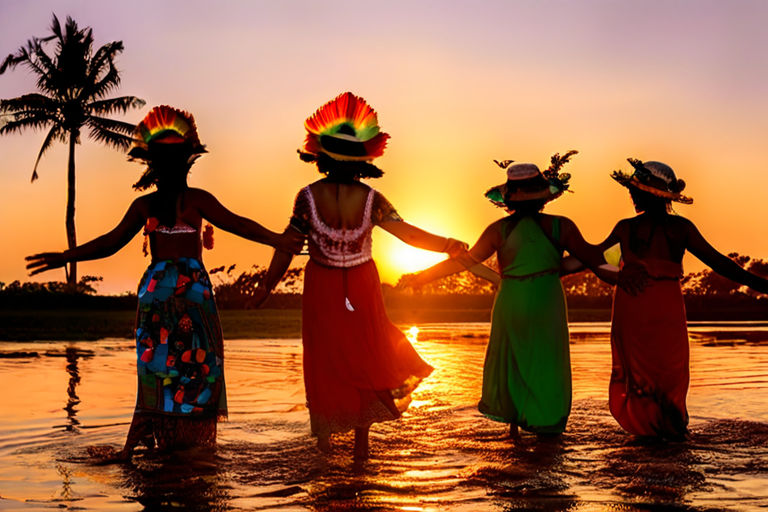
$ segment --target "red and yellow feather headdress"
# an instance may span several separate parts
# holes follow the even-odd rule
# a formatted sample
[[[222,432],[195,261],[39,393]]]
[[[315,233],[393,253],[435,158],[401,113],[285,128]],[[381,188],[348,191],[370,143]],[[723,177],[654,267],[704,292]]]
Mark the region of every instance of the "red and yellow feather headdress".
[[[308,133],[305,142],[304,151],[316,155],[322,152],[337,160],[348,161],[368,161],[383,154],[389,135],[380,131],[376,113],[365,100],[349,92],[345,92],[325,104],[303,123]]]
[[[153,108],[137,126],[134,132],[134,141],[129,153],[132,158],[147,159],[150,145],[161,144],[184,144],[188,146],[191,154],[206,153],[205,146],[200,142],[194,118],[190,113],[166,105],[162,105]]]

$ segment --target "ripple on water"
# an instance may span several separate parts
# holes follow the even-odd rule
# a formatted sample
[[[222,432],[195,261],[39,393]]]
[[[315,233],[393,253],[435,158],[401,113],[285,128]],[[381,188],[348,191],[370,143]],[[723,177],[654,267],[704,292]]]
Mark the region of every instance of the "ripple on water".
[[[349,460],[354,438],[349,434],[334,437],[334,452],[328,456],[319,454],[310,435],[301,374],[301,346],[298,340],[230,341],[226,343],[230,420],[220,426],[219,447],[215,453],[192,452],[163,455],[139,453],[131,466],[95,466],[86,455],[89,445],[120,445],[129,422],[135,386],[132,342],[122,341],[31,346],[0,344],[0,351],[51,353],[60,355],[0,359],[0,374],[26,393],[9,393],[7,409],[26,413],[0,416],[0,508],[49,509],[53,507],[105,510],[170,509],[203,510],[574,510],[742,510],[768,507],[768,349],[760,343],[692,347],[691,438],[683,443],[647,443],[623,434],[608,414],[605,394],[611,365],[607,334],[580,332],[572,348],[574,403],[568,429],[559,441],[541,442],[526,434],[518,445],[509,440],[505,426],[482,418],[477,411],[487,324],[468,324],[464,333],[455,325],[446,330],[429,325],[418,334],[417,349],[437,369],[416,391],[412,405],[401,420],[373,426],[371,461],[356,471]]]

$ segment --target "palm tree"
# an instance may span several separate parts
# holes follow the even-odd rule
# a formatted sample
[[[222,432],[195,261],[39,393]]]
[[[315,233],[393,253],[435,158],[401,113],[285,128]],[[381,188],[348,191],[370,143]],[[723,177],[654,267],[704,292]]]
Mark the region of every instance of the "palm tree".
[[[14,54],[9,55],[0,66],[0,74],[23,63],[37,78],[36,86],[39,92],[22,95],[16,98],[0,100],[0,113],[4,121],[0,125],[0,135],[19,132],[27,128],[48,130],[34,165],[31,181],[38,179],[37,169],[41,156],[57,141],[69,143],[67,185],[66,230],[69,249],[76,246],[75,213],[75,146],[80,143],[81,128],[88,126],[90,139],[124,150],[130,143],[135,125],[106,117],[116,113],[125,113],[131,108],[141,108],[146,102],[133,96],[105,98],[120,85],[120,76],[115,64],[115,57],[124,50],[122,41],[115,41],[101,46],[94,53],[92,28],[79,29],[73,18],[67,17],[64,29],[54,14],[51,28],[52,34],[44,38],[32,38]],[[73,290],[77,280],[76,263],[70,263],[66,273],[68,286]],[[50,45],[56,45],[52,55],[45,51]]]

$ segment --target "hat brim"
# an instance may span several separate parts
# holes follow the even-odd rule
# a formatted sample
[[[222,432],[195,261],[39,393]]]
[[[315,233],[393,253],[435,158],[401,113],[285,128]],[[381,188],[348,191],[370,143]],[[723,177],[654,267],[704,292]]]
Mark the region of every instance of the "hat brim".
[[[549,188],[538,191],[533,191],[529,192],[523,191],[507,192],[507,183],[490,188],[485,194],[485,197],[491,201],[495,206],[507,208],[506,202],[511,201],[527,201],[544,200],[548,202],[562,196],[563,190],[553,193]]]
[[[190,155],[200,155],[208,152],[204,145],[199,144],[195,145],[190,144],[188,141],[168,142],[154,141],[150,143],[155,149],[169,148],[169,149],[186,144],[188,147]],[[152,160],[152,152],[151,152],[148,144],[141,142],[135,144],[128,152],[129,158],[133,160]]]
[[[383,132],[379,132],[375,137],[365,141],[352,137],[346,137],[342,138],[328,135],[317,135],[312,133],[308,133],[305,140],[304,151],[311,154],[318,154],[323,153],[336,160],[343,161],[369,162],[383,154],[389,135]]]
[[[374,159],[374,157],[369,155],[355,156],[343,154],[336,153],[329,151],[325,149],[320,149],[319,152],[327,155],[335,160],[344,161],[349,161],[368,162]]]
[[[677,193],[662,190],[642,183],[632,176],[617,172],[611,175],[611,177],[620,184],[628,188],[633,187],[637,189],[651,194],[655,196],[684,204],[693,204],[693,199],[687,196]]]

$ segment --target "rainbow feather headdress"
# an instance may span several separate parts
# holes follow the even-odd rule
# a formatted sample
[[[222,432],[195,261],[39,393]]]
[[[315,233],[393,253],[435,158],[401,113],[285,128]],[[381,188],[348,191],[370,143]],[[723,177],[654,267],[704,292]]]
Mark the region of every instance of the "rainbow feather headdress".
[[[383,154],[389,135],[380,131],[376,113],[365,100],[349,92],[345,92],[325,104],[303,123],[308,133],[305,142],[304,151],[314,155],[323,153],[337,160],[348,161],[369,161]]]
[[[134,142],[128,154],[131,158],[148,159],[150,145],[161,144],[165,145],[176,144],[185,144],[193,155],[207,152],[204,145],[200,142],[194,118],[190,113],[166,105],[162,105],[153,108],[137,126],[134,132]]]

